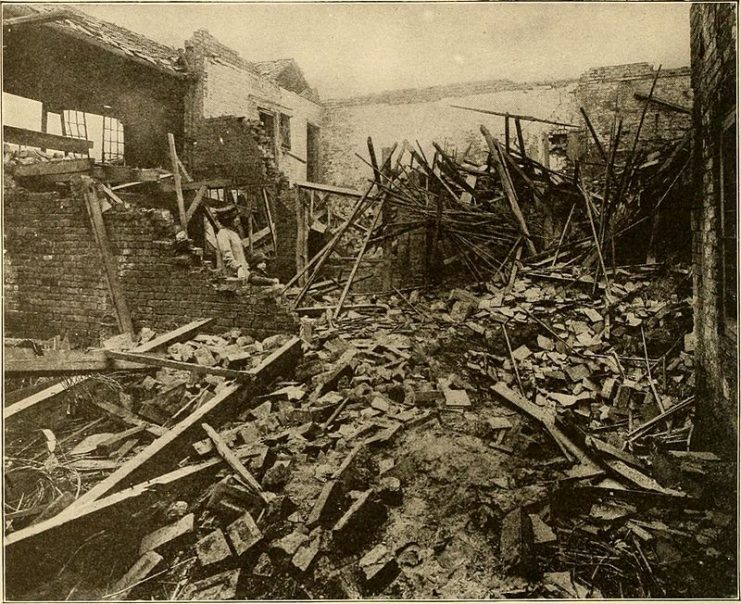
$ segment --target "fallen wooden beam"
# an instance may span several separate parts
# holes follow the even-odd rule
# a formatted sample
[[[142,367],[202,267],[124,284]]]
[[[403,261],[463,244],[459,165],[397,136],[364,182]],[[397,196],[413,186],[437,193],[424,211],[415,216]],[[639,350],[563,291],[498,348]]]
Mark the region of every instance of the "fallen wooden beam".
[[[93,146],[93,141],[46,133],[12,126],[4,125],[3,130],[4,142],[8,143],[74,153],[86,154]],[[30,164],[26,166],[16,166],[16,175],[32,175],[19,173],[17,168],[27,168],[41,166],[56,166],[65,162],[61,161],[58,162],[42,162],[38,164]]]
[[[3,419],[6,421],[43,402],[47,402],[51,399],[65,392],[77,384],[87,379],[86,376],[73,376],[68,379],[50,386],[39,392],[25,398],[3,409]]]
[[[222,178],[193,181],[189,181],[186,177],[186,181],[181,183],[181,191],[197,191],[204,187],[207,189],[215,189],[232,188],[237,186],[235,181],[230,178]],[[159,182],[160,191],[161,190],[166,193],[173,193],[177,191],[174,182]]]
[[[294,337],[270,355],[256,368],[244,373],[250,374],[253,378],[249,384],[236,384],[228,386],[125,463],[117,470],[84,494],[62,514],[73,515],[86,504],[99,498],[117,488],[130,485],[176,465],[181,458],[188,455],[191,442],[200,439],[200,424],[207,422],[217,426],[230,417],[239,407],[261,393],[275,377],[294,369],[301,355],[301,339]]]
[[[636,100],[647,101],[660,106],[666,109],[680,113],[691,115],[692,111],[691,109],[661,98],[640,93],[634,93],[634,97]]]
[[[151,370],[149,366],[138,363],[109,359],[103,350],[86,352],[74,351],[47,351],[44,355],[36,356],[31,349],[5,348],[4,355],[4,367],[6,376],[55,375],[68,375],[107,372],[127,370],[134,371],[146,371]]]
[[[57,161],[43,162],[26,165],[18,165],[13,167],[12,172],[15,177],[20,178],[36,178],[47,177],[50,179],[62,178],[64,180],[70,180],[72,176],[87,172],[93,167],[93,159],[83,158],[81,159],[69,159]]]
[[[149,341],[131,350],[130,352],[137,353],[147,353],[174,343],[187,339],[214,321],[211,317],[205,319],[198,319],[191,322],[176,329],[156,337]]]
[[[140,518],[132,525],[132,518],[139,512],[160,504],[164,500],[174,500],[185,494],[206,486],[206,482],[213,479],[213,469],[224,462],[219,456],[195,465],[186,466],[128,488],[93,502],[77,510],[74,515],[67,517],[62,514],[12,533],[4,539],[5,583],[6,595],[12,595],[12,599],[21,599],[22,594],[40,581],[48,580],[48,573],[54,573],[66,562],[77,547],[99,531],[106,530],[132,541],[132,553],[141,538],[162,523],[160,518]]]
[[[102,400],[92,399],[93,404],[109,414],[119,418],[124,422],[134,426],[141,426],[149,433],[157,437],[161,436],[167,431],[166,428],[161,427],[146,421],[122,407]]]
[[[200,365],[195,363],[183,362],[150,355],[130,352],[106,350],[105,353],[109,358],[147,365],[161,367],[168,367],[192,372],[197,374],[214,375],[220,376],[236,380],[240,382],[250,382],[254,377],[248,372],[229,369],[225,369],[221,367]]]
[[[202,423],[201,426],[213,443],[219,456],[224,460],[237,475],[245,481],[248,486],[252,488],[261,499],[267,504],[268,500],[260,484],[242,463],[239,458],[231,449],[215,429],[206,423]]]

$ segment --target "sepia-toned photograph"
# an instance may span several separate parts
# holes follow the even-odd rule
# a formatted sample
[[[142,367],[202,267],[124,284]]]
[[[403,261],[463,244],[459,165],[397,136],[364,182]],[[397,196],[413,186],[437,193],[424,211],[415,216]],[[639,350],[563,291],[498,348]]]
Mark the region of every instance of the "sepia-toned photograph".
[[[737,3],[727,2],[306,2],[2,2],[3,462],[2,601],[438,600],[739,599]]]

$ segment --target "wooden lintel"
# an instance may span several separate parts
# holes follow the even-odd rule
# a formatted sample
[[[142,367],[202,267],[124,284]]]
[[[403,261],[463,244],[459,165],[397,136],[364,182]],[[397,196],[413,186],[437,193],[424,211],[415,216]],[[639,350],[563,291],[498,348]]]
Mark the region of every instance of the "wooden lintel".
[[[4,125],[3,130],[4,142],[8,143],[74,153],[88,154],[89,149],[93,148],[93,141],[41,132],[12,126]]]
[[[243,382],[247,382],[252,381],[253,377],[250,373],[243,371],[232,370],[219,367],[212,367],[191,363],[173,360],[140,353],[119,351],[106,350],[105,353],[109,358],[147,365],[161,367],[168,367],[192,372],[198,374],[204,374],[221,376]]]
[[[213,322],[213,318],[204,318],[195,320],[174,330],[173,330],[154,338],[130,351],[134,353],[147,353],[174,343],[190,338],[192,335]]]

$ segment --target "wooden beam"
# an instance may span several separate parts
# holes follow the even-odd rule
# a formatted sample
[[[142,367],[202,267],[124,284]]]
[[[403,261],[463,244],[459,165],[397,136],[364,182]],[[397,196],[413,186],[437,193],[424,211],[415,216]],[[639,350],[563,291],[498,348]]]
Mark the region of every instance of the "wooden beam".
[[[278,252],[277,251],[277,234],[275,229],[275,225],[273,221],[269,200],[266,189],[262,188],[262,194],[269,227],[273,243],[274,251]]]
[[[230,188],[236,186],[234,180],[230,178],[222,178],[193,181],[189,181],[186,177],[185,182],[181,182],[181,189],[183,192],[188,191],[197,191],[204,186],[208,189]],[[166,193],[173,193],[177,191],[174,182],[160,182],[159,186],[162,191]]]
[[[462,106],[451,104],[451,107],[475,112],[504,117],[509,117],[524,121],[528,121],[575,128],[580,128],[580,126],[568,123],[554,121],[531,116],[508,113]]]
[[[78,351],[47,351],[44,355],[36,356],[31,349],[5,348],[4,353],[4,368],[6,376],[19,376],[68,375],[119,371],[123,370],[146,371],[151,368],[146,365],[109,359],[103,351],[82,352]],[[23,354],[21,350],[28,350],[31,354]]]
[[[634,97],[636,100],[647,101],[658,105],[666,109],[677,112],[689,115],[692,115],[692,110],[683,106],[661,98],[640,93],[634,93]]]
[[[187,339],[208,325],[213,322],[213,318],[208,318],[204,319],[198,319],[191,322],[176,329],[161,335],[131,350],[130,352],[137,353],[148,353],[173,343]]]
[[[86,176],[81,176],[78,187],[83,197],[90,217],[93,233],[104,265],[110,296],[116,312],[119,327],[122,333],[129,333],[134,339],[134,329],[127,303],[118,276],[117,261],[111,250],[99,201],[94,184],[91,178]]]
[[[43,13],[38,13],[17,17],[5,19],[3,21],[3,27],[6,28],[22,25],[35,25],[63,19],[70,18],[75,15],[72,11],[65,9],[63,10],[56,10]]]
[[[192,441],[198,440],[202,423],[206,422],[219,426],[246,402],[250,402],[278,376],[295,369],[301,354],[301,339],[294,337],[269,356],[256,368],[249,371],[253,379],[248,385],[236,384],[227,387],[126,462],[117,470],[84,494],[60,515],[66,518],[74,516],[88,504],[103,496],[116,488],[133,484],[138,480],[144,480],[157,471],[164,471],[176,465],[183,456],[187,455]]]
[[[353,189],[338,187],[331,185],[310,182],[308,181],[295,181],[294,185],[300,188],[334,194],[344,196],[355,198],[359,198],[363,196],[363,193]]]
[[[205,185],[202,185],[196,194],[187,211],[186,216],[186,223],[189,223],[200,204],[207,189]]]
[[[179,216],[181,227],[184,231],[187,227],[187,219],[182,187],[182,178],[178,164],[179,162],[176,150],[174,136],[172,133],[168,133],[168,142],[171,161],[177,198]]]
[[[59,175],[68,178],[70,174],[76,174],[89,171],[93,165],[93,160],[89,158],[82,158],[78,159],[69,159],[25,165],[20,165],[14,166],[12,171],[14,176],[20,178],[49,176],[50,177]]]
[[[248,247],[251,245],[253,246],[264,238],[271,233],[270,227],[266,227],[251,236],[246,237],[241,240],[243,246]]]
[[[503,154],[498,142],[493,138],[486,127],[482,125],[481,131],[485,138],[493,161],[499,174],[507,198],[519,229],[525,239],[528,250],[531,255],[536,255],[536,250],[531,238],[527,224],[518,202],[517,195],[506,166]]]
[[[68,379],[50,386],[43,390],[37,393],[27,397],[3,409],[3,418],[6,422],[11,418],[33,407],[38,404],[51,399],[65,392],[80,382],[88,378],[84,376],[74,376]]]
[[[156,437],[163,435],[167,429],[148,422],[124,408],[112,403],[96,399],[92,399],[92,403],[107,413],[119,418],[124,422],[133,426],[138,426],[142,427],[148,432]]]
[[[156,515],[142,515],[141,512],[164,501],[173,501],[204,488],[213,478],[213,471],[224,462],[220,457],[214,457],[200,463],[177,469],[147,481],[142,482],[84,506],[71,516],[58,515],[9,534],[4,541],[5,581],[5,593],[19,599],[26,590],[33,588],[34,584],[56,574],[77,548],[93,535],[102,530],[129,535],[136,541],[162,524]],[[132,524],[133,516],[140,518]]]
[[[208,366],[174,360],[143,354],[130,352],[106,350],[105,353],[109,358],[121,360],[147,365],[161,367],[168,367],[192,372],[198,374],[215,375],[237,380],[240,382],[248,382],[253,379],[252,375],[248,372]]]
[[[70,137],[63,136],[11,126],[4,125],[3,130],[4,142],[32,147],[43,148],[66,152],[87,154],[89,149],[93,148],[93,141]]]
[[[206,423],[202,423],[201,426],[213,443],[218,453],[231,468],[249,487],[253,489],[258,496],[267,504],[269,502],[260,484],[249,471],[241,462],[239,458],[226,443],[216,430]]]

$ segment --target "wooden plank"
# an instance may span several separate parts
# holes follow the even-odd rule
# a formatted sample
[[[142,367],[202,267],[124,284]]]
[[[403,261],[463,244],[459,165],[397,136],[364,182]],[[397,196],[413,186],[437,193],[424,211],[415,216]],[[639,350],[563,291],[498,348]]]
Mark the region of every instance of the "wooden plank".
[[[266,227],[251,236],[246,237],[241,240],[244,247],[248,247],[250,244],[254,245],[263,239],[268,235],[271,234],[270,227]]]
[[[277,251],[277,235],[271,211],[270,206],[269,200],[267,192],[263,187],[262,192],[268,224],[270,231],[273,243],[274,251],[278,252]]]
[[[73,377],[48,387],[37,393],[23,399],[3,409],[3,417],[6,422],[11,418],[42,402],[47,401],[68,390],[75,385],[86,379],[86,376],[73,376]]]
[[[109,292],[116,312],[119,327],[122,333],[129,333],[134,338],[134,329],[127,303],[118,276],[117,261],[111,250],[99,201],[94,184],[91,178],[86,176],[81,176],[78,185],[85,202],[91,222],[93,233],[104,264]]]
[[[178,209],[181,227],[185,230],[187,226],[186,212],[182,187],[182,177],[179,168],[174,136],[172,133],[168,133],[168,143],[174,179],[175,189],[177,197]]]
[[[48,351],[43,355],[37,356],[29,349],[30,355],[21,349],[6,348],[4,352],[4,364],[5,374],[9,376],[32,375],[69,375],[118,371],[122,370],[143,371],[151,369],[146,365],[108,359],[104,351],[81,352],[77,351]]]
[[[222,438],[216,430],[206,423],[202,423],[201,426],[213,443],[218,453],[231,468],[235,472],[258,494],[263,501],[267,504],[268,500],[260,484],[252,475]]]
[[[575,128],[580,128],[580,126],[568,123],[560,122],[531,116],[508,113],[462,106],[451,104],[450,107],[471,111],[490,115],[494,115],[504,117],[509,117],[524,121],[528,121]]]
[[[689,115],[692,115],[692,110],[683,106],[661,98],[640,93],[634,93],[634,98],[637,100],[647,101],[658,105],[669,110]]]
[[[173,343],[187,339],[208,325],[213,322],[213,318],[207,318],[205,319],[197,319],[176,329],[161,335],[131,350],[132,353],[147,353],[166,346]]]
[[[74,153],[87,154],[93,146],[93,141],[82,139],[58,135],[6,125],[4,125],[3,130],[4,142],[8,143]],[[59,163],[57,162],[47,162],[50,163]]]
[[[294,185],[300,188],[328,193],[355,198],[359,198],[363,196],[362,192],[352,189],[317,183],[306,181],[294,181]]]
[[[192,372],[197,374],[216,375],[237,380],[241,382],[250,382],[254,377],[248,372],[226,369],[214,366],[212,367],[198,364],[172,360],[139,353],[107,350],[105,354],[110,358],[148,365],[162,367],[168,367]]]
[[[200,424],[206,422],[218,425],[227,418],[243,403],[255,397],[276,377],[294,369],[301,354],[301,339],[294,337],[266,358],[258,367],[247,372],[253,376],[253,382],[247,385],[235,384],[227,387],[126,462],[121,467],[80,497],[73,505],[62,513],[67,517],[74,516],[87,504],[120,487],[135,484],[136,480],[143,480],[152,475],[154,469],[162,471],[177,464],[181,457],[188,454],[191,442],[197,439]]]
[[[80,158],[78,159],[69,159],[31,164],[27,165],[18,165],[13,167],[13,175],[19,178],[34,177],[62,177],[67,178],[72,174],[76,174],[89,171],[93,165],[93,160],[89,158]]]
[[[41,522],[12,533],[5,538],[4,547],[6,594],[12,594],[17,597],[36,583],[45,580],[50,573],[56,573],[78,547],[98,531],[105,530],[115,534],[118,530],[139,537],[158,527],[156,517],[132,524],[131,518],[139,512],[166,500],[174,500],[203,487],[211,480],[214,469],[224,462],[221,458],[215,457],[198,464],[178,469],[110,495],[78,510],[74,516],[66,517],[60,514]]]
[[[507,198],[520,231],[524,237],[529,252],[532,256],[536,254],[536,250],[530,236],[527,224],[520,208],[516,193],[505,163],[505,160],[498,142],[493,138],[486,127],[482,125],[481,131],[485,138],[493,161],[499,174]]]
[[[207,190],[206,186],[202,185],[198,190],[186,213],[186,223],[189,223],[194,214],[198,208]]]
[[[190,191],[197,191],[204,186],[208,189],[230,188],[237,186],[233,178],[221,178],[191,181],[186,178],[185,182],[181,182],[181,189],[183,192]],[[166,193],[173,193],[177,191],[174,182],[160,182],[159,186],[162,191]]]
[[[142,426],[148,433],[158,437],[165,433],[166,429],[146,421],[142,419],[128,410],[115,404],[93,398],[92,403],[109,414],[119,418],[124,422],[134,426]]]

